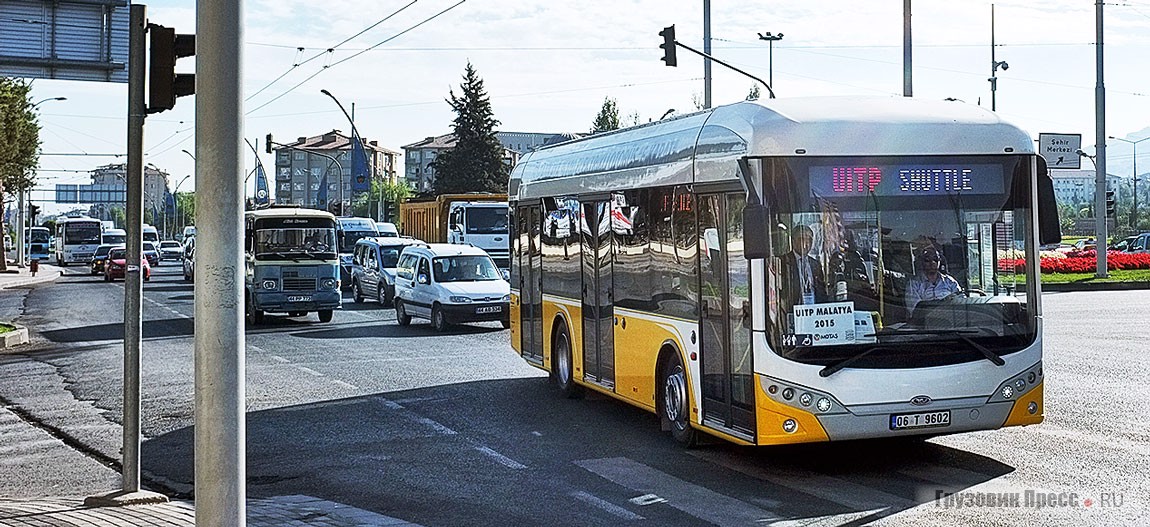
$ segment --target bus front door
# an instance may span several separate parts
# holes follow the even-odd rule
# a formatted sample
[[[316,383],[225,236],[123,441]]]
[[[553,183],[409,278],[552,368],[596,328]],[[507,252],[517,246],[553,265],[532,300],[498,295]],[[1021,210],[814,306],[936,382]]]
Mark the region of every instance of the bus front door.
[[[612,266],[613,254],[610,207],[608,201],[584,201],[580,204],[582,215],[580,223],[582,246],[582,308],[583,380],[608,388],[613,388],[615,380],[614,355],[614,339],[612,295],[613,285]]]
[[[701,361],[702,413],[704,425],[753,440],[755,430],[754,413],[754,381],[751,345],[749,283],[749,265],[743,254],[742,211],[746,202],[742,192],[699,196],[698,231],[701,235],[699,248]]]
[[[520,323],[522,356],[530,362],[543,365],[543,343],[542,282],[541,278],[542,258],[540,234],[541,234],[541,207],[536,205],[519,208],[518,238],[520,275]]]

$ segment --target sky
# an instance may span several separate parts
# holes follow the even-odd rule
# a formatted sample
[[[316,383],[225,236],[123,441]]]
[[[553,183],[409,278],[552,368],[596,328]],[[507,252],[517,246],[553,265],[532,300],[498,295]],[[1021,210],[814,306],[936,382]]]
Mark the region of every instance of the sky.
[[[332,92],[354,116],[359,134],[399,153],[402,146],[451,131],[450,89],[457,93],[468,61],[483,80],[500,130],[522,132],[587,132],[606,97],[616,101],[622,117],[636,116],[645,123],[671,110],[688,113],[704,95],[703,59],[680,48],[677,68],[663,65],[659,30],[674,23],[679,43],[703,49],[703,4],[697,1],[665,0],[556,2],[545,0],[246,0],[243,42],[244,136],[257,144],[264,164],[271,167],[273,157],[262,152],[266,133],[283,143],[337,129],[350,132],[348,120],[321,88]],[[777,97],[840,95],[902,96],[903,92],[903,1],[759,0],[751,2],[711,1],[712,55],[764,79],[772,78]],[[1084,151],[1095,151],[1096,11],[1095,0],[995,1],[994,5],[995,59],[1010,66],[997,71],[996,111],[1037,138],[1040,133],[1081,134]],[[42,146],[37,189],[52,189],[56,183],[87,184],[91,168],[124,161],[126,146],[126,84],[47,80],[35,80],[32,98],[68,97],[40,105]],[[930,99],[953,98],[991,108],[991,2],[963,0],[913,2],[913,96]],[[1106,134],[1133,141],[1150,134],[1150,0],[1130,0],[1104,5]],[[180,98],[174,110],[149,116],[145,128],[145,161],[171,173],[172,186],[194,172],[195,132],[195,96]],[[153,0],[147,4],[149,21],[187,33],[195,32],[195,2]],[[714,63],[711,102],[715,106],[744,100],[755,81]],[[1108,173],[1132,175],[1134,156],[1130,144],[1108,141]],[[1149,140],[1139,150],[1140,173],[1150,172]],[[180,59],[177,72],[193,72],[193,58]],[[768,32],[785,36],[771,46],[758,35]],[[194,176],[180,185],[180,192],[194,190]],[[52,200],[50,192],[33,192],[33,200]],[[44,203],[49,214],[72,208]],[[254,153],[245,163],[254,168]]]

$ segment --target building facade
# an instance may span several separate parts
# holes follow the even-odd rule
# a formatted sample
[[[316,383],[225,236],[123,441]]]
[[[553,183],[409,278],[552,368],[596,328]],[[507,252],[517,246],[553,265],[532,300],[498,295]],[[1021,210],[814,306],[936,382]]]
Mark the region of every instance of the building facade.
[[[398,171],[399,153],[380,146],[377,141],[365,141],[363,145],[367,158],[369,175],[366,181],[353,181],[351,173],[351,159],[352,139],[337,129],[327,133],[311,137],[300,137],[294,142],[282,147],[273,148],[275,163],[273,186],[276,203],[285,204],[298,204],[311,208],[350,211],[352,203],[362,194],[369,190],[371,180],[381,180],[391,184],[398,183]],[[321,204],[321,186],[326,175],[327,186],[327,203]]]
[[[1065,170],[1051,170],[1056,200],[1059,205],[1067,204],[1069,205],[1088,204],[1093,202],[1096,188],[1096,170],[1079,170],[1067,169]],[[1106,190],[1111,191],[1117,191],[1121,178],[1109,173],[1106,178]]]
[[[434,137],[428,137],[421,141],[403,146],[405,171],[404,181],[417,193],[426,193],[433,190],[436,175],[433,163],[441,152],[454,148],[456,139],[453,133]],[[495,132],[496,137],[504,148],[504,161],[510,168],[516,164],[520,155],[542,146],[559,142],[578,137],[572,134],[518,132]]]
[[[114,208],[124,208],[126,204],[126,164],[111,164],[96,168],[90,172],[92,185],[77,186],[77,201],[92,204],[87,214],[100,219],[112,219],[110,211]],[[146,165],[144,169],[143,196],[143,209],[146,218],[150,218],[152,223],[161,223],[169,212],[170,174],[152,165]]]

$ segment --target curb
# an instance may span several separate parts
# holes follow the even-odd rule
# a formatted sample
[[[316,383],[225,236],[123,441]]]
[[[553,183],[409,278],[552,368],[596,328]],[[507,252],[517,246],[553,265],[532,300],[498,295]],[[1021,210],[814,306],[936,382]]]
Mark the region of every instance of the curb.
[[[14,324],[9,324],[15,327],[15,330],[0,334],[0,349],[4,349],[28,343],[29,341],[27,328]]]
[[[4,273],[0,273],[0,289],[12,288],[52,281],[54,281],[62,275],[62,271],[55,269],[43,270],[36,276],[20,276],[13,278],[9,278]]]
[[[1079,283],[1041,284],[1042,292],[1076,292],[1101,291],[1150,290],[1150,282],[1104,282],[1102,283]]]

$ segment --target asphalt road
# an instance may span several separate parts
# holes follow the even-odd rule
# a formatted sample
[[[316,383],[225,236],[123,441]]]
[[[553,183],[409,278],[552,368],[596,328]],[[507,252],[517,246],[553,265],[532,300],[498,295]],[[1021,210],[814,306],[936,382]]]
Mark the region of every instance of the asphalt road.
[[[559,398],[545,376],[513,355],[499,324],[466,325],[440,335],[423,322],[400,328],[391,309],[348,302],[331,323],[278,317],[247,333],[248,491],[250,497],[307,494],[425,525],[614,525],[639,522],[655,525],[1133,525],[1150,523],[1147,508],[1150,438],[1144,409],[1150,405],[1144,314],[1150,310],[1150,291],[1046,294],[1046,422],[1037,426],[936,438],[926,442],[866,442],[752,449],[716,444],[686,452],[672,442],[653,416],[602,396],[573,400]],[[39,331],[35,352],[0,356],[0,399],[67,442],[78,455],[104,462],[117,459],[120,443],[122,285],[71,273],[56,283],[22,291],[23,324]],[[192,477],[193,290],[169,263],[144,287],[143,460],[146,481],[174,493],[190,493]],[[956,492],[956,499],[935,501],[940,492]]]

